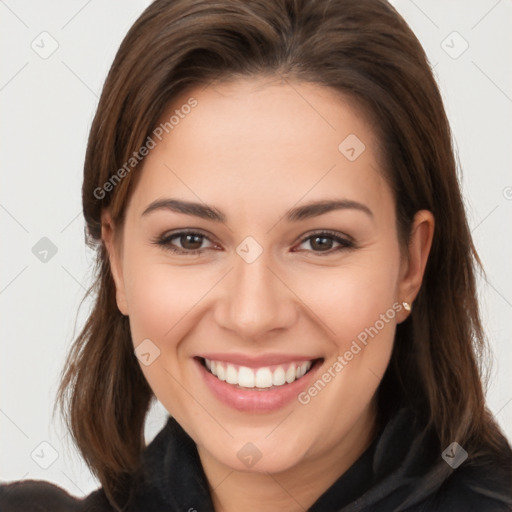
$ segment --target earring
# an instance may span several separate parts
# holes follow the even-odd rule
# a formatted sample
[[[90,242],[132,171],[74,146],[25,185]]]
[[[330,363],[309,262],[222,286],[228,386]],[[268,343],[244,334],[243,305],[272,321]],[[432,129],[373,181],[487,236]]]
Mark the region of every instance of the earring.
[[[408,302],[404,301],[403,300],[402,305],[406,311],[410,312],[412,308],[411,309],[411,304]]]

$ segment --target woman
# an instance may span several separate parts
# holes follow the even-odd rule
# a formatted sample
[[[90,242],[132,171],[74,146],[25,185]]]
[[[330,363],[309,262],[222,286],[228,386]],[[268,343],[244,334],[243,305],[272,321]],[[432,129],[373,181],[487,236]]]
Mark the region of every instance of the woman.
[[[103,486],[81,501],[53,485],[32,481],[4,485],[0,492],[1,510],[36,510],[217,511],[395,511],[512,510],[512,450],[485,405],[479,365],[486,347],[476,300],[475,269],[478,262],[463,208],[447,119],[436,83],[419,42],[397,12],[383,0],[284,0],[220,1],[156,0],[138,19],[122,43],[106,81],[90,135],[84,170],[83,209],[91,241],[99,246],[95,306],[70,355],[58,397],[80,452]],[[169,412],[169,422],[148,447],[144,447],[143,428],[147,410],[155,396]]]

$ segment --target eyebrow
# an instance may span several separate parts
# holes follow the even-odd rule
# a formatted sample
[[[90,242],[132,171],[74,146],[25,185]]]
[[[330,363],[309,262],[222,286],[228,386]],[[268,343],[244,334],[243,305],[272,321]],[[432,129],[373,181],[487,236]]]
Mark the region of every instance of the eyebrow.
[[[339,200],[325,200],[311,203],[290,209],[284,216],[286,221],[291,222],[295,222],[315,217],[336,210],[356,210],[364,213],[373,218],[373,212],[364,204],[352,200],[344,199]],[[226,220],[226,215],[216,208],[203,203],[198,203],[169,198],[154,201],[146,208],[142,214],[144,216],[156,210],[169,210],[175,212],[194,216],[205,219],[224,223]]]

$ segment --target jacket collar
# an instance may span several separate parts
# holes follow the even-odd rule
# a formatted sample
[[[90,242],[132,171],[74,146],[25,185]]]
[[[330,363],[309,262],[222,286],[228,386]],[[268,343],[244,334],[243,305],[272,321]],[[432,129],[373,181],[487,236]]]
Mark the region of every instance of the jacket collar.
[[[408,409],[399,410],[388,422],[363,454],[310,508],[310,512],[325,512],[329,511],[350,512],[363,511],[376,504],[386,505],[386,509],[400,511],[418,503],[437,490],[453,471],[441,458],[434,436],[429,431],[419,429]],[[159,510],[214,512],[207,480],[202,467],[195,443],[175,420],[169,416],[167,423],[145,450],[141,475],[132,493],[133,511],[140,505],[148,512]]]

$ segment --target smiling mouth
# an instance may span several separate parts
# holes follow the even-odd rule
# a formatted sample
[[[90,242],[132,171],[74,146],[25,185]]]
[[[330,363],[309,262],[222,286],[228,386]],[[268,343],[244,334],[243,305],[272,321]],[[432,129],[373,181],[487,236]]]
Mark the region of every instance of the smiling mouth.
[[[308,361],[294,362],[279,365],[265,366],[257,368],[251,368],[221,361],[217,361],[204,358],[199,358],[201,364],[205,367],[207,371],[213,375],[219,380],[227,383],[238,389],[251,389],[264,391],[280,388],[296,381],[300,379],[324,360],[322,358]]]

